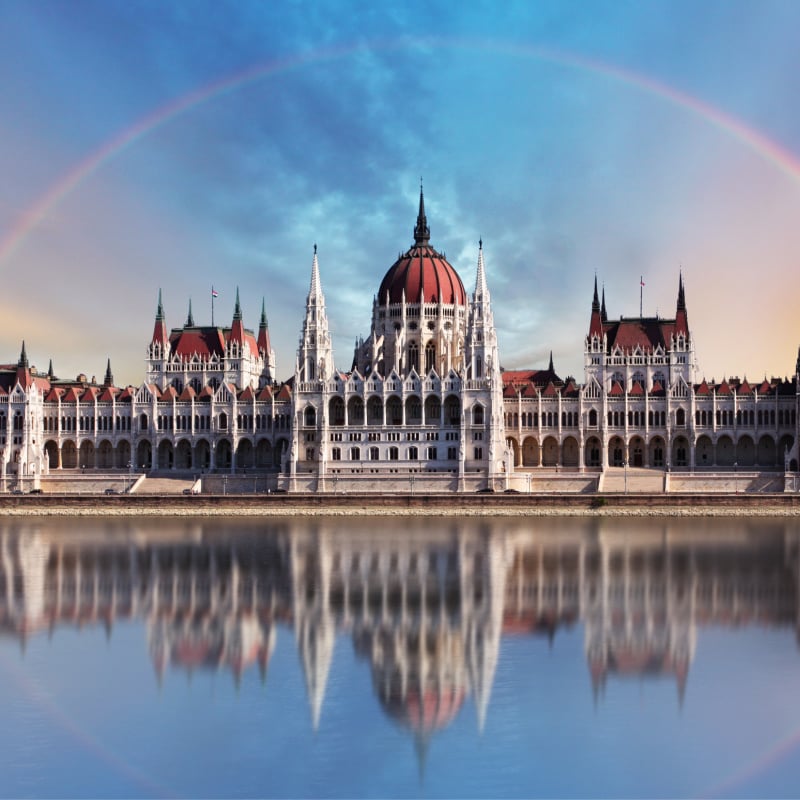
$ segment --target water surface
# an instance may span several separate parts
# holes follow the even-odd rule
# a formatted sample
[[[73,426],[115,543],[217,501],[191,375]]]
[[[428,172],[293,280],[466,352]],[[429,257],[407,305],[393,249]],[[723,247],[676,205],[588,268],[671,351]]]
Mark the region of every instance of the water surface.
[[[790,520],[415,519],[307,519],[295,521],[63,520],[9,522],[0,526],[0,709],[0,795],[11,797],[534,797],[786,797],[800,793],[800,652],[798,648],[800,525]]]

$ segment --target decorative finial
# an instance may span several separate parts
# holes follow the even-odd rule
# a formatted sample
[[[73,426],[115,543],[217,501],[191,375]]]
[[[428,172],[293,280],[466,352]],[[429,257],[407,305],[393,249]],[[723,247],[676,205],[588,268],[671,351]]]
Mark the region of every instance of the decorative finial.
[[[315,256],[317,253],[317,245],[315,242],[313,246]]]
[[[420,245],[427,245],[430,239],[430,231],[427,222],[424,205],[424,196],[421,182],[420,187],[420,193],[419,210],[416,225],[414,229],[414,234],[415,244]]]
[[[236,291],[236,296],[234,314],[234,320],[242,320],[242,313],[240,303],[239,294],[239,290],[238,285]]]
[[[29,367],[29,363],[26,351],[25,342],[23,339],[22,344],[20,357],[18,363],[18,367],[27,369]]]
[[[162,291],[159,287],[158,297],[158,301],[156,319],[160,321],[164,319],[164,313],[162,301]]]
[[[187,315],[186,327],[194,327],[195,323],[193,318],[192,307],[192,302],[190,297],[189,301],[188,316]]]

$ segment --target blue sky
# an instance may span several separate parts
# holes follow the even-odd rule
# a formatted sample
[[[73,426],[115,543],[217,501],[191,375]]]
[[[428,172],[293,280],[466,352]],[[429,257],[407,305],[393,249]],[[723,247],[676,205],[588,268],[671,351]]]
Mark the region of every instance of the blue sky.
[[[594,275],[605,285],[610,316],[638,314],[640,276],[644,277],[644,313],[672,315],[681,268],[701,373],[707,377],[784,375],[793,370],[800,334],[796,315],[800,242],[800,57],[800,5],[794,2],[480,3],[48,2],[0,1],[0,266],[3,361],[15,361],[24,337],[32,362],[68,378],[81,371],[101,377],[109,356],[118,383],[140,383],[158,290],[162,287],[168,325],[182,325],[191,296],[196,322],[210,322],[210,286],[219,289],[215,321],[229,323],[237,285],[241,291],[246,323],[255,327],[264,296],[281,378],[291,375],[315,241],[339,367],[350,367],[354,338],[368,333],[372,296],[397,254],[411,244],[420,175],[423,179],[432,240],[473,288],[478,238],[482,236],[504,367],[545,367],[551,348],[560,374],[580,374]],[[741,139],[744,130],[774,145],[773,154]]]

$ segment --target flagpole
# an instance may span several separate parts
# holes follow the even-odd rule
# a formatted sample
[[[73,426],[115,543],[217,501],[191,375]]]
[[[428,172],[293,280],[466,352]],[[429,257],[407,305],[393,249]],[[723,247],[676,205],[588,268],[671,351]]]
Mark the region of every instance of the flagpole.
[[[643,276],[640,276],[640,318],[644,317],[643,316],[643,310],[642,312],[643,304],[643,287],[644,285],[643,280]]]
[[[214,306],[215,290],[212,284],[211,293],[211,324],[214,328]]]

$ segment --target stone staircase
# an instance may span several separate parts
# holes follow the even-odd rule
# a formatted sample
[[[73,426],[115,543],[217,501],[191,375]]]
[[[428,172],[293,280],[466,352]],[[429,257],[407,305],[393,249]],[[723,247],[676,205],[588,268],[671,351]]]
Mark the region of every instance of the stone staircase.
[[[135,487],[135,494],[153,494],[160,495],[183,494],[185,490],[191,490],[195,483],[194,478],[174,477],[151,477],[147,476]]]
[[[660,493],[664,492],[664,471],[659,469],[636,468],[628,467],[626,481],[626,469],[621,467],[611,467],[606,469],[602,477],[601,484],[599,491],[610,493]]]

